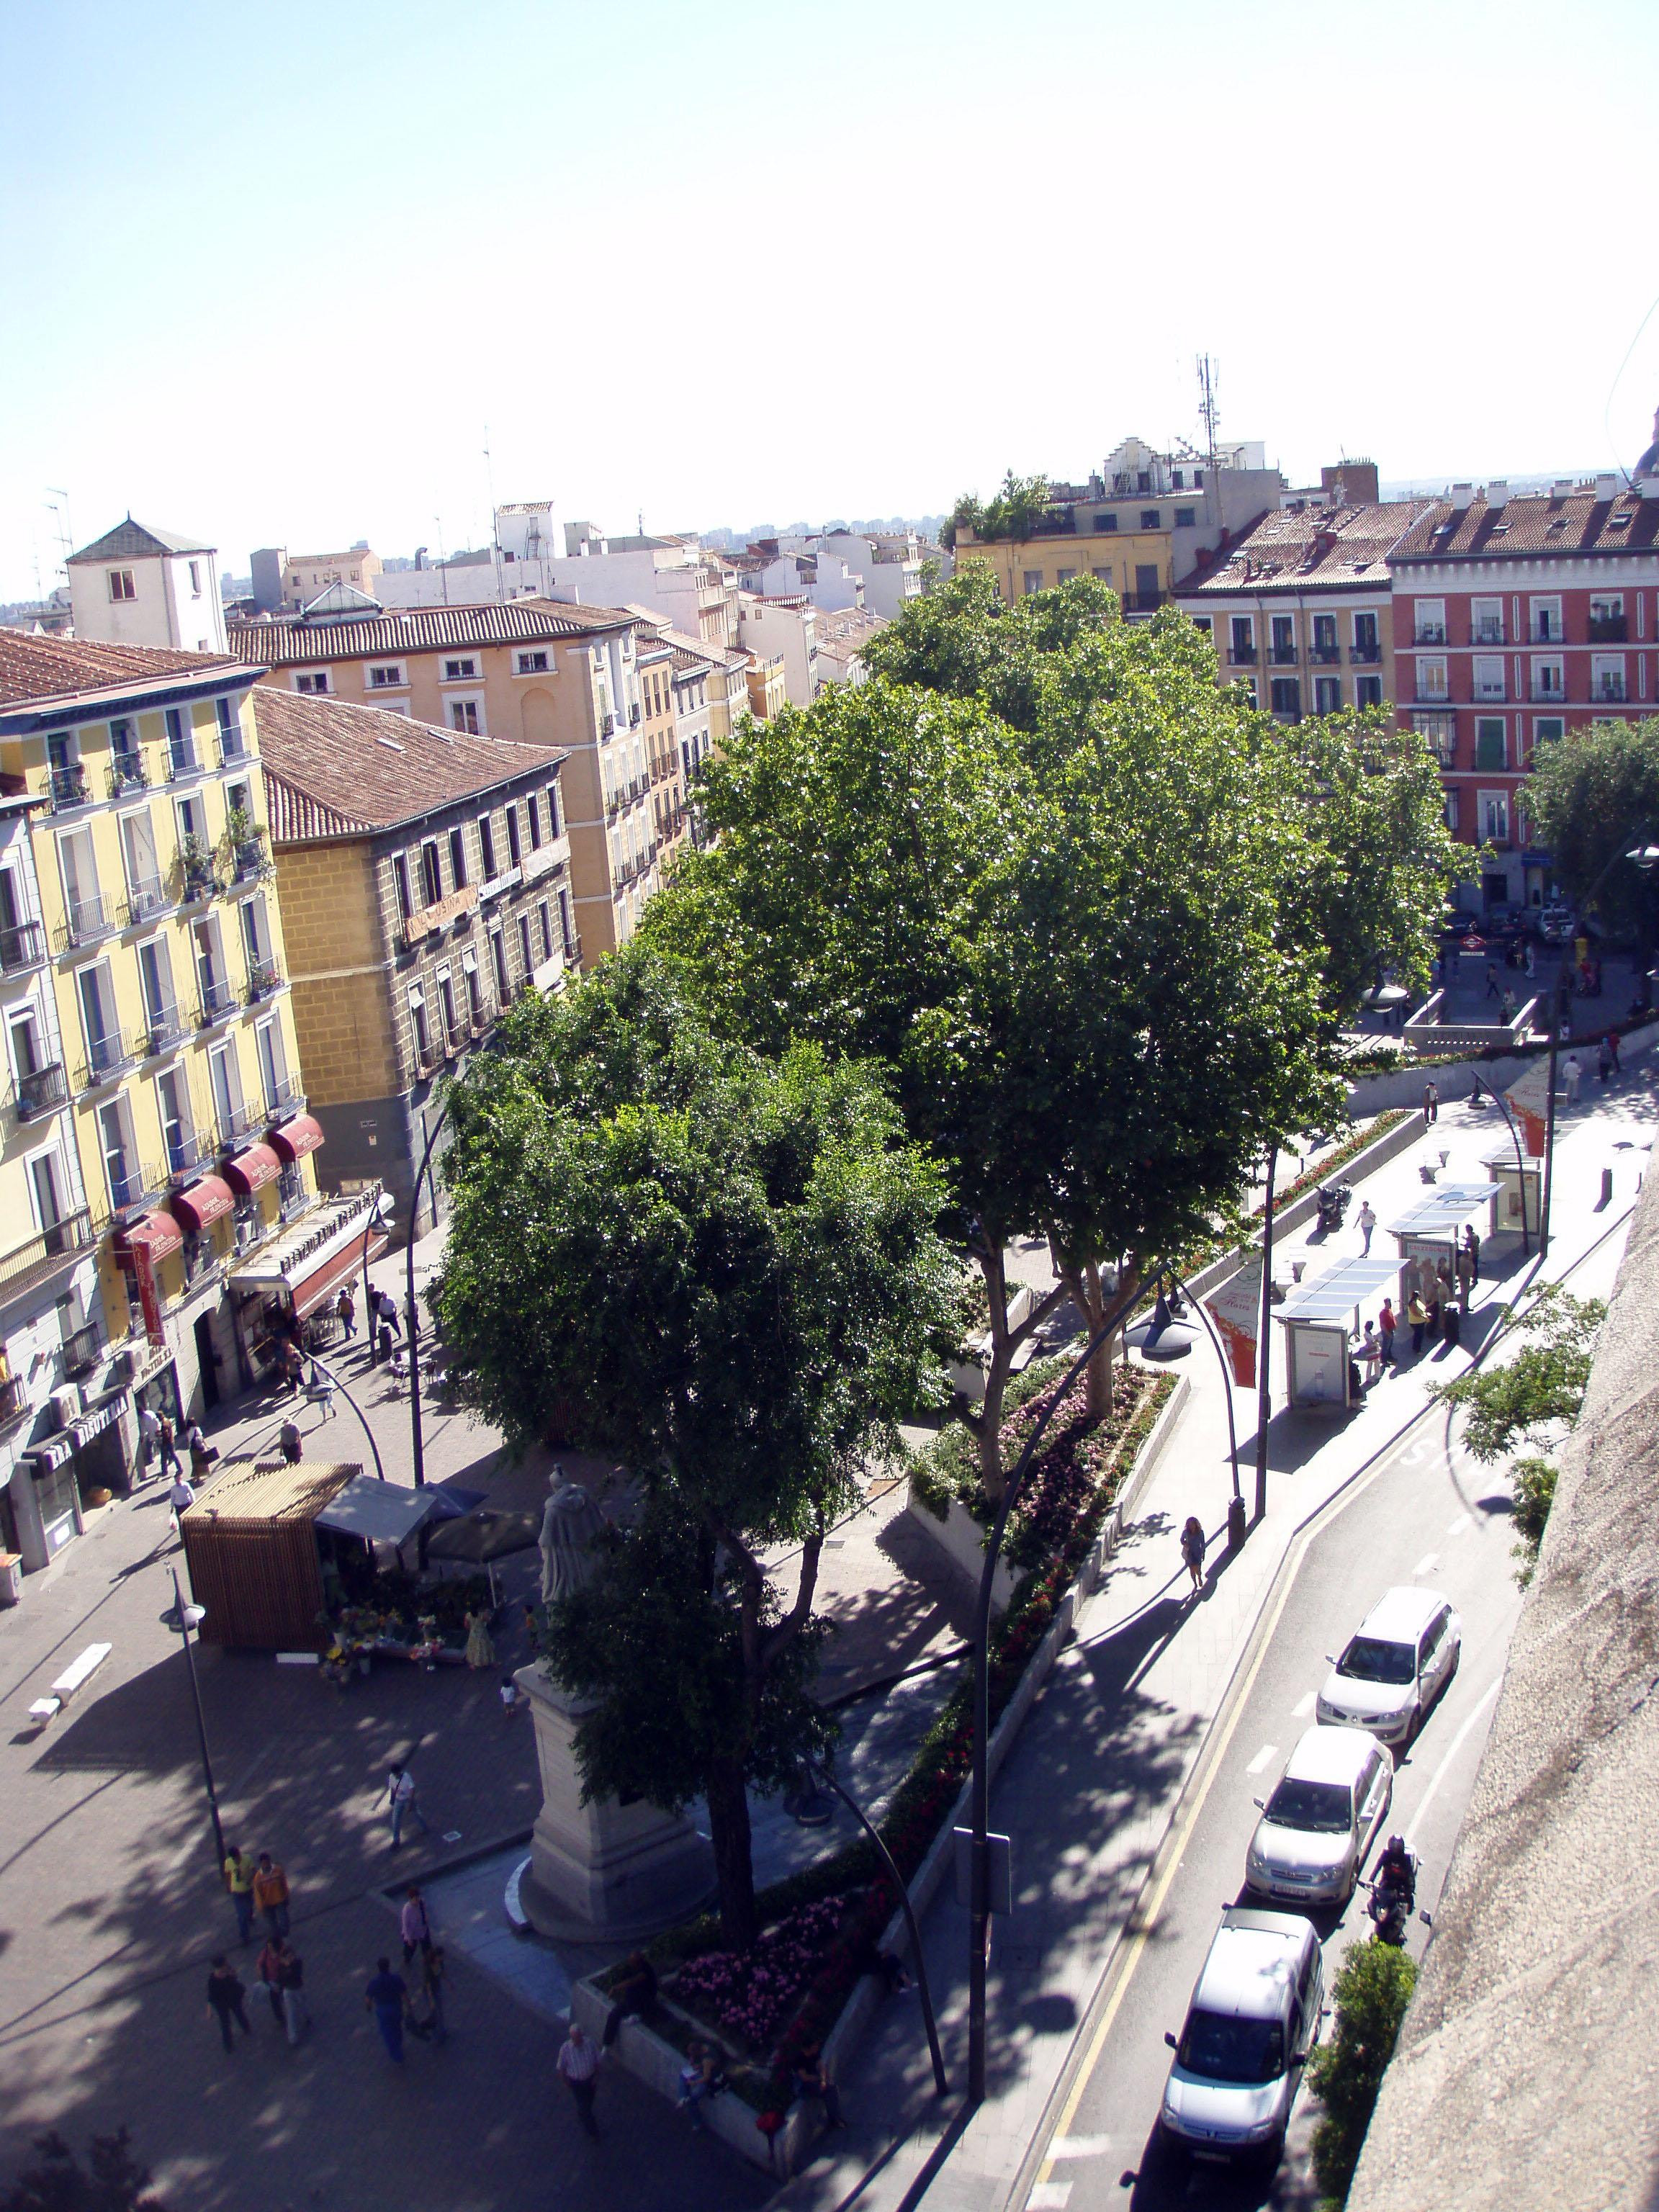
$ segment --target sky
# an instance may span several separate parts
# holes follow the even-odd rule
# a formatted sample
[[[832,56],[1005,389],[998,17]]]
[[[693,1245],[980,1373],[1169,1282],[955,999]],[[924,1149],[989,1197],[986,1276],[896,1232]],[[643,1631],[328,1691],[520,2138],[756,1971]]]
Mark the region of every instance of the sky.
[[[1630,466],[1649,440],[1659,383],[1658,143],[1642,105],[1659,69],[1659,9],[1651,0],[896,0],[881,10],[779,0],[747,10],[671,0],[376,0],[284,9],[145,0],[0,1],[0,599],[51,587],[64,533],[85,544],[124,515],[204,537],[238,574],[255,545],[324,550],[367,538],[383,556],[487,542],[491,498],[545,498],[615,532],[938,512],[1017,471],[1081,477],[1123,436],[1198,437],[1196,356],[1216,362],[1222,436],[1256,438],[1297,482],[1343,455],[1369,455],[1396,483]]]

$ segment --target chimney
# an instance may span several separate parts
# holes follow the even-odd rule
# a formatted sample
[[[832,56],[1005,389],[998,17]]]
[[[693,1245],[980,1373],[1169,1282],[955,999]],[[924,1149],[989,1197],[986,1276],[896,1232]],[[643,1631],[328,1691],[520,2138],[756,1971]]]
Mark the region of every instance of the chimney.
[[[1507,503],[1510,495],[1510,487],[1507,480],[1494,480],[1486,487],[1486,501],[1489,512],[1501,512]]]
[[[1450,495],[1450,505],[1454,514],[1462,514],[1467,512],[1472,505],[1474,498],[1474,488],[1471,483],[1465,482],[1454,483]]]
[[[1595,480],[1595,495],[1597,501],[1611,502],[1618,497],[1620,488],[1620,481],[1617,474],[1610,472],[1598,474]]]

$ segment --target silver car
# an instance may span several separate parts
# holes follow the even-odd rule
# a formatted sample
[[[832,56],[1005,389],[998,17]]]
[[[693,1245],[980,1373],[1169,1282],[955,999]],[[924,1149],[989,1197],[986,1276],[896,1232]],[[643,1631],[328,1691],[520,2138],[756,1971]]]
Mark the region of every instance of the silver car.
[[[1164,2038],[1176,2054],[1164,2089],[1159,2126],[1166,2145],[1180,2153],[1213,2160],[1258,2160],[1269,2168],[1277,2165],[1305,2062],[1320,2031],[1322,1984],[1321,1950],[1316,1932],[1306,1917],[1237,1906],[1224,1911],[1194,1989],[1182,2034]]]
[[[1389,1745],[1403,1747],[1413,1739],[1431,1705],[1455,1673],[1461,1656],[1462,1623],[1449,1601],[1438,1593],[1413,1587],[1391,1589],[1365,1618],[1341,1655],[1332,1657],[1333,1670],[1318,1695],[1317,1720],[1328,1725],[1362,1728]]]
[[[1252,1892],[1272,1899],[1300,1904],[1345,1904],[1352,1893],[1366,1852],[1386,1818],[1391,1801],[1393,1763],[1382,1744],[1368,1732],[1347,1727],[1315,1727],[1304,1734],[1270,1799],[1255,1801],[1263,1812],[1247,1852],[1246,1883]]]

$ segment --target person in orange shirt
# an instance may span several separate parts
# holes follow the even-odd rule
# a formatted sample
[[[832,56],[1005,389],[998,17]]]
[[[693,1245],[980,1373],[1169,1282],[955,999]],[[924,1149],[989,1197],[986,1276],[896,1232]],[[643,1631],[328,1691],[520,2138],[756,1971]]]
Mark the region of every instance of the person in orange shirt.
[[[286,1937],[289,1928],[289,1889],[283,1869],[267,1851],[260,1853],[252,1886],[254,1905],[263,1915],[270,1935],[276,1937]]]

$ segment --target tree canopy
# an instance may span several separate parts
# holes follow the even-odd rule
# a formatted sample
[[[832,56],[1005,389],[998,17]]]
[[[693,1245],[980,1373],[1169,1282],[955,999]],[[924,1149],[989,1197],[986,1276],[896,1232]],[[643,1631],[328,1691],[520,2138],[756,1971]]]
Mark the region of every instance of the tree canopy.
[[[955,548],[960,533],[969,532],[983,543],[1005,540],[1021,544],[1031,538],[1048,503],[1048,483],[1043,476],[1019,478],[1011,468],[997,494],[988,502],[981,503],[975,494],[960,496],[941,531],[942,542],[949,548]]]
[[[632,1791],[670,1810],[707,1795],[728,1939],[744,1944],[754,1936],[745,1784],[776,1787],[802,1751],[823,1747],[826,1725],[805,1696],[814,1638],[813,1596],[824,1534],[856,1500],[860,1455],[896,1443],[896,1422],[939,1395],[939,1354],[955,1317],[956,1267],[933,1227],[947,1194],[939,1171],[906,1141],[900,1115],[864,1068],[809,1040],[787,1041],[772,1058],[712,1033],[669,966],[635,946],[557,1000],[526,999],[502,1023],[500,1050],[477,1062],[452,1091],[456,1133],[444,1168],[454,1206],[437,1304],[462,1391],[519,1446],[544,1437],[556,1421],[636,1473],[640,1508],[593,1585],[553,1611],[549,1646],[557,1678],[598,1704],[577,1729],[576,1749],[588,1791]],[[799,1547],[787,1604],[761,1555],[778,1545]]]
[[[1640,870],[1618,858],[1632,840],[1659,844],[1659,718],[1634,723],[1603,722],[1571,730],[1559,740],[1536,746],[1522,798],[1538,839],[1550,850],[1554,874],[1577,902],[1583,902],[1604,870],[1609,871],[1596,896],[1596,906],[1613,934],[1651,950],[1655,940],[1654,888]]]

